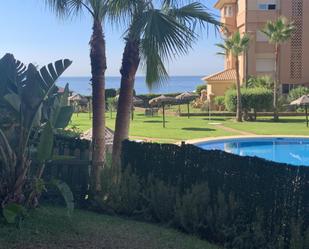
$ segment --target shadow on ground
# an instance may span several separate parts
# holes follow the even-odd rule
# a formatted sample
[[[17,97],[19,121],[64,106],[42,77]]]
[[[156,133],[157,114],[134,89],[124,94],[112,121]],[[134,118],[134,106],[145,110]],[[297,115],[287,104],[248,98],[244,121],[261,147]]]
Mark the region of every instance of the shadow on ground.
[[[146,123],[163,123],[163,121],[159,120],[147,120],[142,122]],[[165,121],[165,123],[168,123],[168,121]]]
[[[212,116],[209,120],[209,118],[203,118],[203,120],[210,121],[226,121],[232,119],[230,118],[212,118]]]
[[[186,128],[182,128],[182,130],[191,131],[215,131],[215,129],[208,128],[204,128],[192,127],[184,127]]]

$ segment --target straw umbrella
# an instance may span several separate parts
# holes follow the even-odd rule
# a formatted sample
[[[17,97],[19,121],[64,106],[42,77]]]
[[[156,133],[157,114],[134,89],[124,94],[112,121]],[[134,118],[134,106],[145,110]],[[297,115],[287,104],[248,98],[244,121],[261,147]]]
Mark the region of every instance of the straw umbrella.
[[[144,102],[143,100],[137,97],[133,97],[133,102],[131,116],[132,122],[134,119],[134,106],[139,106],[143,104]]]
[[[198,96],[197,94],[186,92],[185,92],[181,94],[177,96],[176,95],[176,100],[177,100],[181,103],[185,103],[187,104],[187,108],[188,118],[190,117],[190,102],[197,98]]]
[[[143,104],[144,102],[143,100],[137,97],[133,96],[132,106],[131,113],[131,119],[134,120],[134,106],[138,106]],[[120,95],[116,95],[115,98],[115,99],[118,104],[119,96]]]
[[[305,107],[306,119],[306,124],[308,128],[308,113],[309,97],[307,95],[303,95],[303,96],[291,102],[290,105],[300,106],[304,106]]]
[[[165,105],[168,104],[172,104],[176,103],[176,99],[172,97],[168,97],[163,95],[160,96],[150,100],[149,102],[150,106],[162,106],[163,112],[163,128],[165,128]]]

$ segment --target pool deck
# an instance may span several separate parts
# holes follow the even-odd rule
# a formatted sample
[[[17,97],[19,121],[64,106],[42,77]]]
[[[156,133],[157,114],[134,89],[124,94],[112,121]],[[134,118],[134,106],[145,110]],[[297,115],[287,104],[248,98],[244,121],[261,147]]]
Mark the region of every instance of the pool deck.
[[[231,136],[213,137],[201,138],[197,139],[187,140],[184,142],[187,144],[193,144],[205,142],[215,141],[228,139],[232,139],[249,138],[278,138],[276,137],[285,138],[309,138],[309,136],[301,135],[257,135],[252,134],[248,135],[241,135]]]

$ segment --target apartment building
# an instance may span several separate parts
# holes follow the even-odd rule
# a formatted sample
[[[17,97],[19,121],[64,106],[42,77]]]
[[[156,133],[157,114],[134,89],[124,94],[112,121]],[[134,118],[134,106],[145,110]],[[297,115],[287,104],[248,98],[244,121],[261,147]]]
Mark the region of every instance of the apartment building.
[[[300,85],[309,86],[309,0],[218,0],[214,7],[221,11],[221,22],[225,24],[226,28],[222,30],[223,35],[227,37],[237,30],[241,33],[247,32],[251,38],[249,49],[244,55],[240,56],[240,75],[243,84],[249,76],[274,75],[274,62],[275,58],[274,49],[274,45],[269,44],[266,36],[260,31],[268,20],[275,20],[280,16],[285,16],[288,20],[293,21],[296,28],[290,41],[281,46],[279,69],[279,74],[281,86],[281,90],[283,94],[288,93],[290,89]],[[224,70],[213,75],[207,76],[202,79],[207,82],[208,97],[211,98],[224,95],[225,91],[233,85],[236,81],[235,63],[230,55],[225,58]]]

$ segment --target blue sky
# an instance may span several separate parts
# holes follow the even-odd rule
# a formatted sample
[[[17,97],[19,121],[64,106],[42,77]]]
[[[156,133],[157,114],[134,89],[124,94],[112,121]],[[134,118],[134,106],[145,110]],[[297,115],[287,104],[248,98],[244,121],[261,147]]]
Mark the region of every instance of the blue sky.
[[[11,0],[9,1],[2,1],[0,9],[0,28],[1,32],[0,43],[0,54],[1,58],[7,52],[12,53],[20,60],[26,63],[32,62],[41,66],[61,58],[68,58],[74,61],[72,65],[66,72],[65,76],[90,76],[89,49],[88,43],[91,33],[91,20],[87,13],[71,20],[59,20],[44,4],[45,0]],[[219,41],[219,35],[211,31],[208,35],[204,32],[189,54],[174,61],[167,66],[170,75],[206,75],[217,71],[223,69],[223,60],[220,56],[216,55],[217,48],[213,45]],[[109,24],[105,24],[106,34],[108,67],[107,76],[118,76],[124,43],[121,37],[123,30],[119,29],[111,28]],[[215,14],[219,14],[212,7],[216,0],[202,0]],[[143,75],[142,70],[138,74]]]

